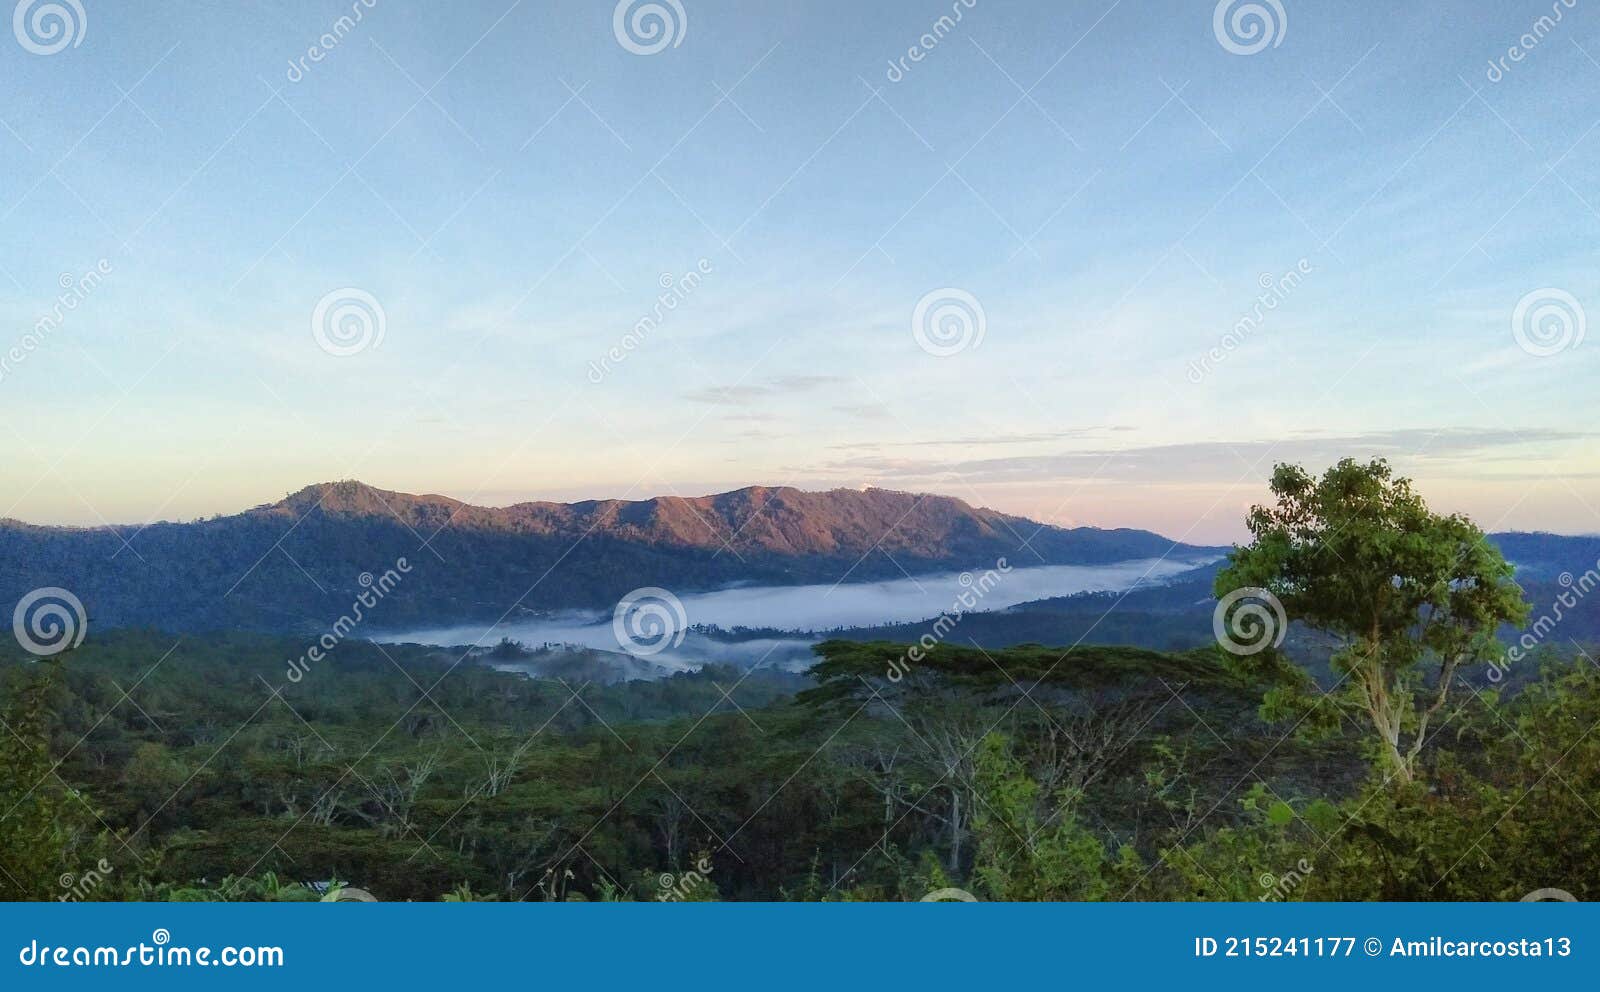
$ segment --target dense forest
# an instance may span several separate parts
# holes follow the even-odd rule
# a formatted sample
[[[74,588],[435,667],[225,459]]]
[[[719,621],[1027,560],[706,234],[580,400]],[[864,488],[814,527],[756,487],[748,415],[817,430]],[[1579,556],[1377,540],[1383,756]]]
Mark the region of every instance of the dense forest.
[[[885,677],[904,645],[828,642],[812,689],[781,672],[716,670],[608,687],[528,679],[422,650],[349,642],[296,685],[282,677],[295,642],[248,635],[183,642],[150,631],[98,637],[56,662],[8,664],[1,833],[6,898],[186,899],[315,898],[302,883],[345,881],[385,899],[661,898],[663,877],[712,866],[698,895],[726,899],[912,899],[956,883],[988,899],[1509,899],[1549,885],[1592,898],[1600,842],[1589,806],[1600,803],[1600,675],[1590,663],[1559,664],[1509,699],[1468,693],[1425,751],[1430,784],[1398,791],[1370,766],[1354,715],[1309,735],[1259,719],[1260,690],[1205,650],[1172,655],[1125,648],[935,649],[897,685]],[[29,747],[30,728],[48,728],[48,747]],[[1283,894],[1265,878],[1299,879]],[[100,876],[86,893],[75,879]]]
[[[253,633],[182,636],[141,629],[96,633],[75,649],[43,660],[15,652],[3,667],[0,793],[0,897],[9,899],[306,900],[358,891],[383,900],[915,900],[948,887],[996,900],[1514,900],[1542,888],[1600,897],[1600,670],[1581,639],[1553,630],[1508,668],[1504,638],[1536,616],[1503,556],[1465,519],[1435,515],[1386,466],[1343,463],[1318,480],[1285,465],[1272,480],[1278,503],[1251,513],[1252,538],[1212,578],[1215,597],[1269,596],[1302,633],[1243,649],[1226,639],[1175,652],[1114,645],[982,647],[961,636],[825,641],[809,673],[726,667],[610,686],[496,670],[482,654],[346,640],[307,671],[288,667],[305,649],[302,639]],[[1231,617],[1230,634],[1262,619]]]

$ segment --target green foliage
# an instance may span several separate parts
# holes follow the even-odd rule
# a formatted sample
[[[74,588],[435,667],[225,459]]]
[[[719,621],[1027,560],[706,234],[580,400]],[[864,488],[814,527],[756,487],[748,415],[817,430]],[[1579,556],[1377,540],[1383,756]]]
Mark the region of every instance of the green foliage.
[[[997,900],[1512,899],[1546,886],[1594,899],[1600,844],[1589,810],[1600,802],[1600,670],[1561,663],[1516,689],[1466,696],[1439,719],[1425,761],[1428,783],[1397,786],[1362,760],[1363,735],[1346,729],[1310,742],[1259,721],[1259,686],[1206,651],[1182,655],[1099,649],[936,650],[899,682],[874,669],[905,646],[831,644],[818,693],[801,706],[738,686],[739,712],[697,677],[660,685],[578,689],[438,659],[421,647],[386,647],[394,663],[355,643],[277,698],[255,676],[283,665],[282,642],[238,637],[180,646],[146,633],[109,633],[83,646],[61,671],[21,664],[5,670],[6,794],[27,798],[1,825],[0,865],[32,884],[18,898],[60,898],[57,876],[111,858],[116,870],[76,898],[299,901],[319,898],[312,885],[345,880],[383,900],[657,900],[670,873],[675,899],[915,900],[949,886]],[[19,785],[54,767],[79,795]],[[116,687],[138,685],[130,706]]]
[[[212,885],[203,879],[184,883],[168,882],[144,883],[129,897],[152,902],[303,902],[334,901],[337,896],[337,885],[324,898],[309,886],[282,878],[274,872],[269,871],[255,877],[229,875]]]
[[[499,896],[492,894],[475,893],[468,882],[462,882],[440,898],[445,902],[474,902],[497,901]]]
[[[1068,789],[1053,797],[1041,796],[1039,785],[1009,749],[1008,741],[992,733],[983,739],[978,756],[979,808],[973,819],[979,846],[973,874],[990,898],[1007,901],[1099,901],[1116,897],[1139,877],[1139,858],[1129,847],[1116,859],[1109,857],[1105,844],[1076,822],[1072,809],[1077,799]]]
[[[1468,518],[1431,513],[1423,499],[1381,459],[1363,465],[1346,458],[1316,480],[1298,466],[1278,464],[1270,481],[1277,505],[1253,507],[1247,520],[1254,543],[1235,550],[1215,583],[1218,597],[1249,588],[1263,588],[1280,602],[1289,617],[1334,637],[1340,645],[1331,662],[1339,680],[1334,705],[1348,704],[1367,716],[1390,774],[1402,783],[1412,780],[1430,723],[1446,705],[1456,672],[1461,666],[1498,655],[1496,635],[1502,624],[1521,624],[1529,612],[1510,565]],[[1288,712],[1296,701],[1283,687],[1265,698],[1269,711]]]
[[[1231,691],[1246,691],[1253,683],[1253,673],[1231,672],[1210,649],[1173,654],[1132,647],[1081,645],[1066,649],[1024,644],[1004,651],[1005,665],[997,665],[994,652],[945,642],[926,647],[879,641],[867,642],[828,640],[814,648],[819,660],[810,673],[818,687],[799,693],[798,700],[812,706],[858,701],[863,694],[862,679],[881,692],[904,682],[919,689],[932,685],[949,686],[976,693],[1013,691],[1018,686],[1046,685],[1082,692],[1112,689],[1155,678]]]
[[[0,870],[0,900],[11,901],[78,897],[71,882],[77,871],[94,868],[102,855],[98,837],[85,824],[92,816],[85,798],[64,783],[50,754],[50,708],[52,695],[58,690],[59,659],[28,663],[6,672],[5,703],[0,712]]]

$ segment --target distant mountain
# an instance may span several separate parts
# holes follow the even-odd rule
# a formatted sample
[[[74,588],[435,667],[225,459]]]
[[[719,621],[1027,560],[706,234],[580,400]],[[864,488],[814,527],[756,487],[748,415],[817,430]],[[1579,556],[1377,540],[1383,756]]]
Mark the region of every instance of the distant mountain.
[[[1558,580],[1564,572],[1574,579],[1591,570],[1600,570],[1600,536],[1573,537],[1539,532],[1506,532],[1489,536],[1506,558],[1516,566],[1518,582]]]
[[[758,486],[699,498],[663,497],[638,501],[533,502],[498,508],[473,506],[447,497],[387,492],[358,482],[320,484],[236,515],[143,527],[63,528],[0,520],[0,603],[12,603],[41,585],[65,587],[83,600],[93,624],[189,629],[323,630],[351,609],[366,580],[395,568],[398,581],[368,613],[370,623],[388,627],[499,618],[505,612],[611,607],[623,594],[643,586],[660,586],[681,593],[740,583],[775,584],[875,580],[945,570],[988,567],[1003,556],[1013,565],[1094,564],[1158,556],[1201,557],[1218,553],[1134,529],[1058,528],[978,507],[951,497],[874,489],[815,492]]]

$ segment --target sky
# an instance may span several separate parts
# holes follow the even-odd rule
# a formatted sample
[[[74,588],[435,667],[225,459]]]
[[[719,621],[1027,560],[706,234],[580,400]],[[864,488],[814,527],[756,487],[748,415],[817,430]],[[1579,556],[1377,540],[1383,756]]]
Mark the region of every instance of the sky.
[[[1389,457],[1439,509],[1471,513],[1484,528],[1600,532],[1600,465],[1595,459],[1600,330],[1585,342],[1587,313],[1600,305],[1600,11],[1581,0],[1397,5],[1388,2],[915,0],[757,4],[718,0],[146,3],[19,0],[0,58],[0,517],[61,524],[139,523],[237,512],[316,482],[344,479],[481,503],[697,495],[755,484],[935,491],[1059,525],[1143,526],[1186,541],[1233,541],[1276,460],[1322,468],[1341,457]]]

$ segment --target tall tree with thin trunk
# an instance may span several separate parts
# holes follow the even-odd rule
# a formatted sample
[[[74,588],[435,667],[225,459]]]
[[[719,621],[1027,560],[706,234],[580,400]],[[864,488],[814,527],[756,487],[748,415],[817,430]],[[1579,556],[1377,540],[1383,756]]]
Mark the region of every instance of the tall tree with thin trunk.
[[[1407,479],[1396,477],[1382,458],[1363,464],[1346,458],[1317,479],[1298,466],[1278,464],[1269,483],[1277,504],[1253,507],[1247,519],[1253,543],[1235,550],[1216,580],[1215,593],[1225,601],[1247,589],[1261,591],[1282,606],[1282,616],[1334,636],[1340,645],[1331,662],[1339,683],[1329,692],[1336,704],[1352,704],[1369,718],[1383,763],[1392,777],[1405,784],[1417,777],[1418,759],[1463,667],[1499,655],[1496,632],[1503,624],[1522,625],[1529,612],[1510,566],[1469,518],[1432,512]]]

